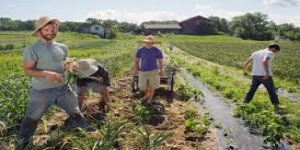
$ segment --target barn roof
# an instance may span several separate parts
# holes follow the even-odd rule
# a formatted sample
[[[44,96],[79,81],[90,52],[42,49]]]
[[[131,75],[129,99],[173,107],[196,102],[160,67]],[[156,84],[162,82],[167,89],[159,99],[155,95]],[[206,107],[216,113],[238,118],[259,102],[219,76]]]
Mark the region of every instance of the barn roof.
[[[185,22],[191,20],[199,18],[198,19],[210,20],[202,16],[198,15],[199,16],[195,16],[184,20],[179,22],[180,23]]]
[[[177,24],[144,24],[144,28],[147,29],[181,29],[181,26]]]

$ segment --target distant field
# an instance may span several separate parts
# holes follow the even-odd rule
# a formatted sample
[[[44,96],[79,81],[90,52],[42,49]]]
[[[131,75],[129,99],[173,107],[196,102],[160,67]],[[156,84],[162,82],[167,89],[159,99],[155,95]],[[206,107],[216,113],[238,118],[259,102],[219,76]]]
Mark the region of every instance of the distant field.
[[[32,32],[27,32],[0,32],[0,46],[4,46],[8,44],[12,44],[14,45],[14,49],[22,49],[36,40],[37,38],[31,35]],[[86,34],[72,33],[59,33],[56,38],[56,41],[61,42],[68,45],[72,45],[75,43],[82,43],[87,42],[91,40],[99,40],[99,37],[95,35]]]
[[[219,64],[238,68],[242,68],[243,63],[254,51],[265,48],[267,44],[274,41],[261,41],[243,40],[238,38],[226,36],[197,36],[175,35],[163,35],[161,36],[155,36],[155,40],[165,43],[169,43],[171,42],[181,49],[193,55]],[[300,71],[299,67],[300,61],[300,42],[280,42],[282,49],[275,57],[273,65],[274,74],[282,79],[287,79],[300,83]],[[84,50],[94,48],[92,49],[107,47],[111,44],[123,43],[135,41],[134,42],[143,40],[144,36],[131,37],[130,39],[108,40],[104,40],[94,35],[74,33],[59,33],[56,40],[65,44],[69,47],[70,50]],[[18,51],[0,51],[0,57],[3,63],[1,64],[11,64],[6,67],[1,67],[4,68],[2,72],[9,72],[10,68],[20,68],[14,65],[15,59],[21,59],[21,52],[24,48],[26,46],[32,43],[36,38],[30,35],[32,32],[0,32],[0,46],[2,41],[18,41],[15,43],[26,40],[26,44],[17,47]],[[118,44],[120,48],[124,45]]]
[[[128,40],[127,41],[121,40],[109,40],[101,39],[97,36],[93,35],[74,33],[59,33],[56,39],[56,41],[66,44],[70,50],[70,57],[85,58],[89,57],[97,59],[107,65],[109,69],[116,69],[120,67],[123,67],[115,61],[123,57],[127,59],[122,59],[122,61],[117,61],[127,65],[131,62],[133,58],[132,51],[136,49],[137,45],[136,41]],[[34,42],[36,38],[30,35],[30,32],[0,32],[0,41],[6,39],[12,39],[12,41],[23,38],[25,37],[28,41],[25,45],[18,48],[14,50],[4,50],[0,51],[0,61],[1,71],[0,78],[4,78],[11,74],[22,74],[22,52],[25,47]],[[110,63],[114,64],[116,65],[111,65]],[[118,71],[114,74],[116,75]],[[126,61],[126,63],[123,62]]]
[[[185,38],[185,36],[177,36],[166,39],[169,41],[173,42],[176,46],[192,55],[223,65],[235,67],[241,69],[245,60],[256,50],[264,49],[267,45],[274,41],[257,41],[243,40],[231,37],[219,36],[206,36],[196,37],[190,36]],[[300,42],[280,42],[281,48],[280,52],[276,54],[275,59],[273,64],[273,68],[274,74],[282,79],[288,79],[297,83],[300,83],[300,71],[299,67],[300,61],[300,48],[299,50]]]

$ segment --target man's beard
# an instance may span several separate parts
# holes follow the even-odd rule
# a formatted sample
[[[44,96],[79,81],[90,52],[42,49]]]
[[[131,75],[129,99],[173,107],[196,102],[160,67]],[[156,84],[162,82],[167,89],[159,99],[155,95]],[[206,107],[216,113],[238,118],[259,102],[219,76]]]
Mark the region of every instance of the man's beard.
[[[56,34],[50,34],[46,35],[42,33],[41,34],[42,38],[48,41],[49,41],[53,40],[56,36]]]

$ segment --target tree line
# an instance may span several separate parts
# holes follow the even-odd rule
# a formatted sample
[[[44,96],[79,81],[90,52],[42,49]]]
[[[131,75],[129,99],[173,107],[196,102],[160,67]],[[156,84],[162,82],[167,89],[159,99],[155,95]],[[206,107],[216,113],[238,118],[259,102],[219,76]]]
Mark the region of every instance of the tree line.
[[[274,21],[268,21],[268,17],[266,14],[262,14],[262,13],[257,12],[255,13],[247,13],[243,15],[234,17],[232,19],[230,22],[224,18],[220,18],[216,16],[212,16],[208,18],[211,22],[211,28],[213,28],[213,32],[217,31],[229,34],[233,36],[239,37],[243,39],[262,40],[273,40],[275,36],[283,36],[290,39],[291,40],[300,40],[300,28],[291,23],[276,24]]]
[[[119,32],[130,32],[137,29],[138,25],[133,23],[121,22],[116,21],[118,20],[113,20],[109,19],[105,20],[93,18],[89,18],[84,22],[78,22],[68,21],[64,22],[60,25],[59,30],[61,32],[77,32],[81,33],[83,32],[92,25],[97,24],[102,26],[105,28],[109,29],[113,27],[117,27]],[[34,25],[36,21],[37,20],[28,20],[24,21],[18,20],[13,20],[10,18],[0,18],[0,31],[21,31],[34,30]]]
[[[300,28],[291,23],[276,24],[276,23],[272,21],[268,21],[268,15],[257,12],[255,13],[247,13],[243,15],[234,17],[231,21],[215,16],[211,16],[207,18],[211,21],[209,22],[203,22],[198,25],[199,30],[207,31],[204,34],[227,34],[245,39],[260,40],[273,40],[275,36],[283,36],[288,38],[291,40],[300,40]],[[125,22],[118,22],[117,20],[113,20],[109,19],[105,20],[93,18],[89,18],[84,22],[77,22],[67,21],[62,24],[59,29],[62,32],[77,32],[82,33],[87,28],[94,24],[98,24],[102,26],[107,29],[112,29],[119,32],[131,32],[140,29],[142,25],[147,24],[170,24],[179,23],[176,21],[149,21],[141,23],[139,26],[137,24]],[[34,24],[36,20],[29,20],[25,21],[17,20],[13,20],[10,18],[0,18],[0,31],[19,31],[34,30]]]

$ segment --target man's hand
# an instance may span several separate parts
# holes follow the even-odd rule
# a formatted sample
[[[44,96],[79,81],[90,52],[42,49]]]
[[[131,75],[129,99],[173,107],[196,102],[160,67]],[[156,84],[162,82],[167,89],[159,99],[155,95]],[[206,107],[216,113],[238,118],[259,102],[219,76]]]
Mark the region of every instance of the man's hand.
[[[102,77],[93,77],[93,80],[94,78],[97,82],[101,83],[105,82],[104,81]]]
[[[66,58],[62,63],[62,67],[67,71],[72,72],[79,69],[79,67],[77,63],[75,62],[75,58]]]
[[[133,74],[135,76],[137,76],[139,72],[139,70],[138,69],[134,69]]]
[[[52,81],[52,82],[59,83],[63,81],[62,75],[58,73],[50,71],[46,71],[44,72],[45,74],[45,78],[46,78]]]
[[[160,70],[159,73],[160,76],[164,76],[164,71],[162,70]]]
[[[270,77],[269,74],[266,74],[263,78],[263,80],[266,80]]]

